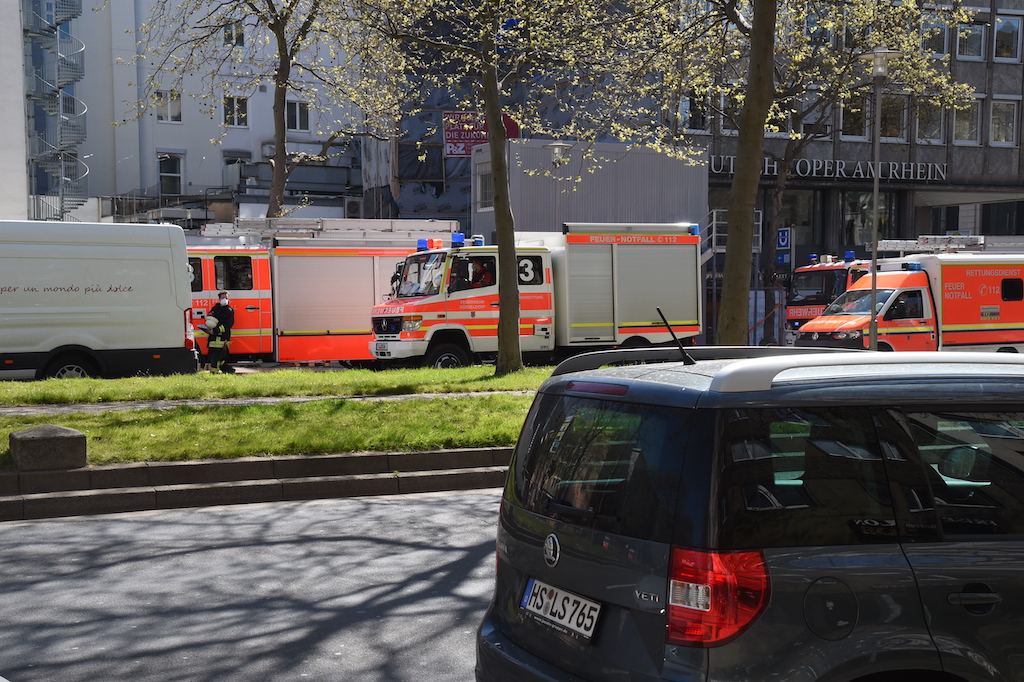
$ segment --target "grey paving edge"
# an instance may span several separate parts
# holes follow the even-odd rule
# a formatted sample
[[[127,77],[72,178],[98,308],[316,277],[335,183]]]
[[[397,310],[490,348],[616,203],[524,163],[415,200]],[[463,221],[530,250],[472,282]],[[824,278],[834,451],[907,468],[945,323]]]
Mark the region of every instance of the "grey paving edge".
[[[396,494],[502,487],[513,448],[502,447],[407,453],[360,453],[337,455],[255,458],[193,462],[157,463],[101,466],[70,470],[19,472],[0,472],[0,521],[8,521],[190,507]]]

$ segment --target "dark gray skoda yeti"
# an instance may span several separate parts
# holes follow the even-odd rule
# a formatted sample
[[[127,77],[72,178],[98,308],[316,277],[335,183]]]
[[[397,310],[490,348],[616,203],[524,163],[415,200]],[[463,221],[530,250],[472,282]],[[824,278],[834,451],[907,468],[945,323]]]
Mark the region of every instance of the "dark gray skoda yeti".
[[[478,633],[476,675],[481,682],[766,681],[1024,681],[1024,361],[1012,354],[803,352],[807,349],[692,349],[686,362],[660,362],[681,351],[661,348],[588,354],[564,362],[538,392],[516,447],[500,509],[495,594]]]

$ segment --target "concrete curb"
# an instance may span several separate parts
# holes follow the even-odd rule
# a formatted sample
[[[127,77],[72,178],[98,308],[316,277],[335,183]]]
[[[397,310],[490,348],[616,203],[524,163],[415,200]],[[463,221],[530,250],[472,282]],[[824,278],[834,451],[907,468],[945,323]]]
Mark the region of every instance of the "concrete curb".
[[[0,472],[0,521],[6,521],[188,507],[293,500],[301,500],[498,487],[503,486],[512,448],[498,447],[422,452],[392,453],[361,453],[313,456],[278,457],[98,466],[67,470]]]

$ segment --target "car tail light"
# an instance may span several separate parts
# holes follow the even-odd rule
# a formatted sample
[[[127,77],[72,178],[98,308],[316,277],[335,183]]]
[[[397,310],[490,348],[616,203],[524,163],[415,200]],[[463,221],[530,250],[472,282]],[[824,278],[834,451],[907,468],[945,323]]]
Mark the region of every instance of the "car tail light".
[[[187,350],[195,350],[195,341],[194,330],[190,320],[191,320],[192,309],[187,309],[185,312],[185,332],[184,345]]]
[[[755,621],[767,605],[770,594],[770,583],[763,555],[759,552],[718,552],[672,547],[669,582],[669,601],[666,639],[668,643],[697,647],[709,647],[721,645],[737,637]]]

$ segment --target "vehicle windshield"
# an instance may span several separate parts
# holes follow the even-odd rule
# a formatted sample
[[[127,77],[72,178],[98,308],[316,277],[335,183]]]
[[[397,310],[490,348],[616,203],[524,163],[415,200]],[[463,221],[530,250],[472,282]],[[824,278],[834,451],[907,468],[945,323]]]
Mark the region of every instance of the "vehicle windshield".
[[[408,257],[401,275],[401,279],[398,283],[396,295],[399,298],[404,298],[434,295],[441,291],[445,264],[447,253],[423,253]]]
[[[825,308],[823,315],[865,315],[870,314],[870,289],[855,289],[846,292]],[[877,289],[875,303],[875,312],[880,311],[884,304],[896,290],[890,289]]]
[[[789,294],[789,303],[827,303],[843,292],[845,286],[846,270],[835,269],[793,274]]]

